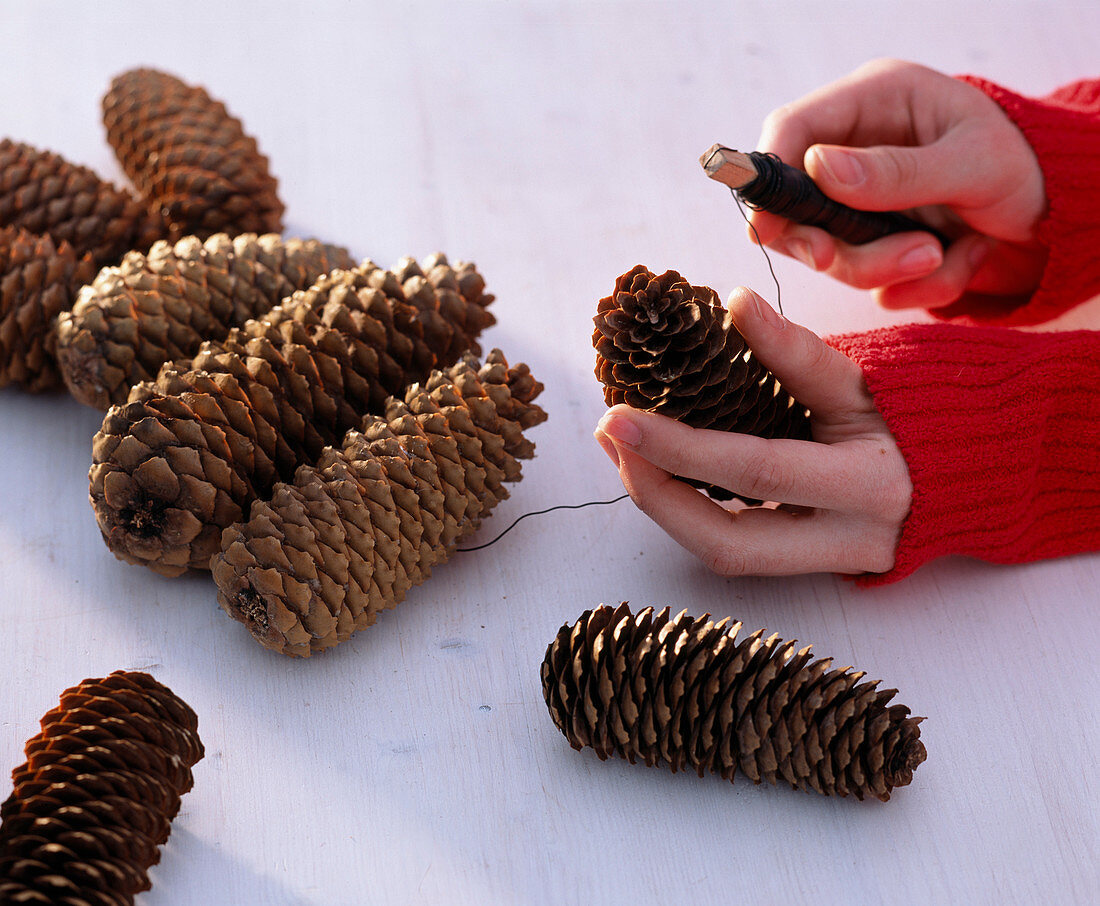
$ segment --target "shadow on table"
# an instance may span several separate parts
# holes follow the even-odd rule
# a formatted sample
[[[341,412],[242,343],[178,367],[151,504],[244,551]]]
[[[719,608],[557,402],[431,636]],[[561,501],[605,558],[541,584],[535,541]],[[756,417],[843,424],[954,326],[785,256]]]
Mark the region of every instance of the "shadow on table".
[[[317,901],[308,900],[287,886],[276,874],[274,869],[266,872],[258,870],[224,849],[215,841],[196,834],[181,826],[175,826],[161,853],[161,862],[150,870],[152,889],[141,896],[141,902],[147,906],[187,903],[214,903],[237,902],[262,903],[266,906],[313,906]]]

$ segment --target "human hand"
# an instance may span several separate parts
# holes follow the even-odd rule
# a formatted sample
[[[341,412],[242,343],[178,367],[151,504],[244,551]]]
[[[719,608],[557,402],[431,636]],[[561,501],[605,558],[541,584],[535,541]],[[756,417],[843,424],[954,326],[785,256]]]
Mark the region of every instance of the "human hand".
[[[734,322],[757,357],[812,414],[813,441],[771,439],[690,427],[667,417],[618,405],[607,411],[594,436],[618,467],[624,486],[637,506],[710,568],[723,575],[779,575],[826,571],[847,573],[884,572],[892,568],[900,530],[909,509],[912,492],[907,466],[884,420],[877,411],[857,364],[807,330],[784,319],[756,294],[744,288],[732,292],[728,303]],[[781,503],[784,507],[728,510],[674,476],[696,479],[728,489],[739,495]]]
[[[881,59],[865,65],[848,76],[776,110],[766,118],[758,147],[806,170],[826,195],[847,205],[866,210],[906,210],[955,238],[946,253],[930,234],[918,232],[895,234],[862,246],[848,246],[817,228],[798,225],[766,212],[753,212],[752,221],[762,243],[855,287],[872,290],[879,304],[888,309],[943,307],[970,293],[1003,298],[1006,308],[1020,303],[1035,291],[1047,256],[1036,240],[1036,230],[1046,206],[1042,173],[1027,139],[990,97],[974,86],[916,64]]]

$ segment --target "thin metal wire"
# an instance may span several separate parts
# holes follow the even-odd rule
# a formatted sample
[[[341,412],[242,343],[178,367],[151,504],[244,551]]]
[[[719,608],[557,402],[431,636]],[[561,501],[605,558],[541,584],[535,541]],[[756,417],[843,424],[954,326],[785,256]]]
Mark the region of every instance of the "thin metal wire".
[[[730,191],[739,211],[755,237],[759,248],[761,249],[767,262],[770,273],[776,286],[777,292],[776,301],[780,314],[784,315],[781,298],[781,287],[770,258],[754,226],[745,211],[737,191],[731,188]]]
[[[521,521],[530,516],[545,514],[560,509],[578,509],[598,505],[609,505],[621,501],[630,495],[625,494],[610,500],[592,501],[575,505],[557,505],[546,509],[525,513],[515,519],[512,524],[491,540],[477,546],[464,548],[455,548],[456,552],[470,552],[480,550],[497,542],[507,534]]]

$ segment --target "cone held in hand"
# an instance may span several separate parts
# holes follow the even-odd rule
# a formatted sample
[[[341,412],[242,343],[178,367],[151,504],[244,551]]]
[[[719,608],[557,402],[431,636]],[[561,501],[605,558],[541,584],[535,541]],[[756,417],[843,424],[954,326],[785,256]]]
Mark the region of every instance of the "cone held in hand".
[[[116,76],[102,102],[107,136],[123,168],[139,192],[171,224],[171,239],[193,234],[203,238],[222,231],[229,234],[281,232],[284,206],[277,194],[277,180],[270,174],[267,158],[261,154],[254,139],[245,133],[241,122],[202,88],[189,85],[170,74],[142,67]]]
[[[75,399],[104,411],[111,404],[124,402],[133,384],[154,378],[163,363],[193,357],[204,340],[223,340],[231,329],[263,314],[297,290],[305,289],[331,270],[355,266],[347,250],[313,240],[283,239],[273,234],[244,234],[231,238],[222,232],[203,241],[189,236],[173,244],[161,240],[146,254],[132,252],[116,267],[105,267],[80,293],[73,307],[58,318],[56,352],[65,382]]]
[[[914,770],[926,757],[917,719],[904,705],[889,704],[897,690],[880,690],[860,672],[832,668],[830,659],[812,659],[808,646],[797,651],[794,642],[756,632],[737,642],[741,623],[718,622],[646,608],[633,615],[625,602],[617,608],[602,606],[584,613],[573,626],[564,625],[547,650],[541,671],[544,694],[552,719],[575,750],[590,745],[602,760],[614,754],[630,761],[714,773],[732,781],[737,770],[756,782],[781,783],[830,795],[889,799],[893,788],[910,784]]]
[[[151,887],[147,870],[158,861],[183,794],[192,788],[192,768],[204,755],[193,710],[169,690],[146,673],[117,671],[102,679],[89,679],[61,694],[60,705],[41,718],[42,731],[26,743],[26,763],[13,771],[14,791],[0,808],[0,903],[87,904],[94,906],[133,904],[135,894]]]
[[[48,234],[35,234],[18,227],[0,227],[0,387],[12,384],[33,392],[52,389],[60,385],[61,380],[50,345],[54,318],[62,311],[70,307],[79,287],[94,278],[96,267],[90,252],[80,256],[65,242],[56,243]]]
[[[89,253],[98,266],[118,261],[129,250],[146,251],[156,240],[167,235],[167,224],[131,194],[104,181],[90,169],[70,163],[59,155],[5,139],[0,142],[0,227],[12,226],[52,237],[55,244],[67,243],[79,257]]]
[[[497,503],[509,495],[504,483],[521,479],[520,459],[532,457],[535,448],[522,432],[546,419],[545,412],[532,402],[543,389],[523,364],[509,368],[502,354],[495,349],[481,366],[472,356],[408,389],[402,399],[390,399],[382,416],[367,416],[357,430],[349,431],[340,447],[325,450],[316,466],[300,467],[291,483],[277,485],[270,499],[253,504],[250,521],[227,529],[212,567],[222,609],[245,626],[262,645],[285,654],[304,657],[333,646],[374,622],[379,612],[400,602],[411,587],[426,580],[433,566],[446,560],[459,540],[472,532]]]
[[[625,403],[635,408],[660,413],[694,427],[750,434],[767,438],[810,439],[809,414],[781,387],[775,377],[755,358],[712,288],[688,284],[676,271],[667,271],[659,277],[640,264],[617,279],[612,295],[599,300],[592,342],[596,351],[596,375],[603,385],[606,405]],[[701,485],[718,500],[734,496],[724,489]]]
[[[188,568],[208,569],[223,529],[241,520],[252,501],[268,496],[277,481],[290,481],[298,465],[316,462],[324,447],[334,445],[369,412],[382,412],[387,399],[445,364],[458,348],[477,351],[477,334],[494,319],[485,307],[492,299],[472,264],[450,265],[438,254],[418,266],[406,260],[398,268],[404,279],[369,262],[349,271],[335,271],[257,319],[231,331],[226,340],[205,343],[191,362],[164,366],[155,381],[135,385],[126,404],[110,409],[94,442],[89,494],[107,546],[121,559],[173,576]]]

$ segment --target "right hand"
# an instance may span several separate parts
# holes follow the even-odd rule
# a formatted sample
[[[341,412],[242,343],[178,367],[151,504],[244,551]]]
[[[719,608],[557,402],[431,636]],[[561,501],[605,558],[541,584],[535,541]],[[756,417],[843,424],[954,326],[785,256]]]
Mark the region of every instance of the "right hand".
[[[919,232],[895,234],[862,246],[846,245],[820,229],[799,225],[766,212],[755,212],[751,220],[763,244],[858,288],[870,289],[883,307],[893,309],[909,307],[940,308],[967,294],[996,297],[984,303],[1007,309],[1021,303],[1036,290],[1047,256],[1037,241],[1037,227],[1047,205],[1039,162],[1023,134],[992,99],[972,85],[912,63],[885,60],[869,63],[842,79],[772,112],[766,119],[758,148],[797,166],[801,164],[827,196],[850,206],[867,210],[904,210],[952,235],[954,241],[945,252],[930,234]]]

